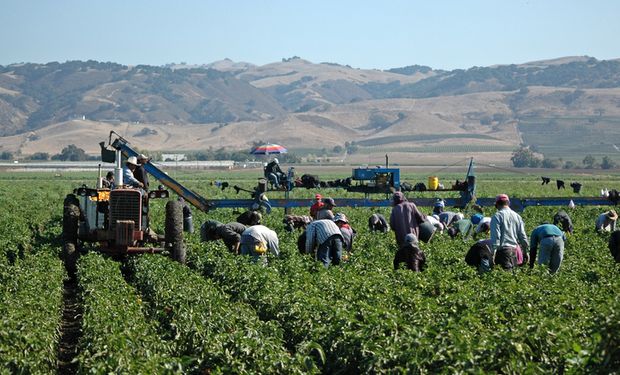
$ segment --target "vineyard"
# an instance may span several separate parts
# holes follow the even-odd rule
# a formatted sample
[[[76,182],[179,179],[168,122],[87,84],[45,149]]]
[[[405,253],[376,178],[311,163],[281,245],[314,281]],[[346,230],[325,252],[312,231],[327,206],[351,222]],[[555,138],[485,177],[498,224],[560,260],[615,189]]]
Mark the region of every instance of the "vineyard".
[[[201,243],[199,233],[187,234],[187,265],[183,265],[163,255],[134,256],[121,263],[84,248],[79,259],[75,279],[69,278],[61,261],[62,201],[67,192],[93,179],[79,174],[56,177],[23,173],[0,175],[0,374],[25,373],[285,373],[540,373],[617,373],[620,366],[620,269],[607,250],[608,234],[594,233],[594,218],[604,207],[578,207],[570,211],[576,230],[568,239],[560,272],[552,276],[545,267],[525,268],[510,272],[495,270],[482,276],[463,261],[472,241],[452,240],[444,234],[423,245],[428,267],[422,274],[392,268],[396,245],[393,234],[370,233],[365,223],[373,211],[389,216],[389,209],[336,208],[345,213],[358,233],[350,258],[340,266],[327,268],[296,250],[297,232],[289,233],[284,230],[281,210],[265,216],[263,222],[279,234],[281,257],[269,257],[264,265],[229,253],[221,242]],[[497,175],[479,177],[481,197],[506,192],[514,196],[572,195],[565,191],[543,190],[538,180]],[[550,221],[557,208],[536,206],[522,213],[528,233],[541,222]],[[228,194],[208,184],[208,180],[223,177],[187,175],[187,186],[210,198]],[[617,177],[595,176],[584,181],[583,195],[596,195],[602,183],[611,188],[619,184]],[[195,227],[208,218],[228,223],[237,216],[230,210],[217,210],[207,214],[194,210]],[[151,205],[154,230],[163,233],[164,201]],[[326,189],[322,194],[335,197],[348,196],[343,191]],[[293,196],[311,199],[313,191],[295,190]],[[495,211],[492,207],[484,207],[487,217]],[[308,214],[300,209],[293,213]]]

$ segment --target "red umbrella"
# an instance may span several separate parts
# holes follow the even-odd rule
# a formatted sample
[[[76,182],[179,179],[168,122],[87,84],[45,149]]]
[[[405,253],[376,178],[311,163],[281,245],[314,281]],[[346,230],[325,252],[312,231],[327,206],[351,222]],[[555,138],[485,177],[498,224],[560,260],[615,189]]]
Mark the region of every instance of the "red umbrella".
[[[287,149],[284,147],[280,145],[276,144],[264,144],[266,145],[261,145],[256,147],[251,150],[250,154],[257,155],[261,155],[280,154],[287,153]]]

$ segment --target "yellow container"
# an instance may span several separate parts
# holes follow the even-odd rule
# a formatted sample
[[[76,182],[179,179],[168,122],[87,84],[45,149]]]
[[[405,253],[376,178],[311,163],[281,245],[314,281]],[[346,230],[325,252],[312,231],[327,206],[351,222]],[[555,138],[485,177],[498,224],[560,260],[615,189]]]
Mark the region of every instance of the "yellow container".
[[[439,185],[439,180],[437,176],[429,176],[428,179],[428,189],[431,190],[437,190]]]

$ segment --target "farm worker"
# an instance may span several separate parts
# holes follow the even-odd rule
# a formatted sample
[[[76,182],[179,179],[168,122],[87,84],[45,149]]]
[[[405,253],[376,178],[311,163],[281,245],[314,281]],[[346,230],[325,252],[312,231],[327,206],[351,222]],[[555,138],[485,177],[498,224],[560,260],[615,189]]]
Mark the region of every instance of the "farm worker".
[[[280,166],[277,158],[274,158],[271,162],[266,165],[264,173],[265,177],[272,183],[272,186],[279,187],[280,185],[280,179],[284,177],[285,175]]]
[[[479,214],[473,214],[471,218],[472,224],[476,225],[475,229],[474,230],[474,238],[481,234],[488,234],[490,230],[490,225],[491,219],[490,217],[486,217],[481,214],[477,213]]]
[[[445,206],[445,202],[440,198],[438,198],[435,202],[433,208],[433,214],[438,215],[444,211]]]
[[[137,168],[133,171],[134,177],[139,181],[143,183],[144,187],[144,189],[148,191],[149,185],[148,175],[145,169],[144,165],[149,162],[149,158],[145,155],[144,154],[140,154],[137,158],[138,164]]]
[[[620,263],[620,230],[617,230],[612,233],[609,240],[608,246],[612,256],[616,262]]]
[[[112,189],[115,187],[114,180],[114,174],[112,171],[108,171],[105,178],[103,179],[102,180],[102,187],[105,188]]]
[[[260,224],[261,220],[262,220],[262,216],[260,212],[252,210],[249,210],[244,212],[237,217],[236,221],[247,226],[250,226]]]
[[[474,226],[471,220],[467,219],[460,219],[460,220],[453,222],[449,229],[448,228],[448,233],[451,238],[455,238],[460,233],[465,240],[470,237],[472,233]]]
[[[185,232],[192,233],[194,232],[192,213],[190,208],[188,205],[182,197],[178,197],[178,201],[180,202],[182,206],[183,220],[183,229]]]
[[[385,217],[381,214],[376,213],[371,215],[368,221],[368,223],[369,231],[373,232],[374,231],[379,231],[384,233],[388,232],[390,228],[388,223]]]
[[[201,227],[201,240],[204,242],[209,241],[213,241],[221,239],[229,251],[234,254],[238,254],[240,241],[242,233],[248,228],[244,225],[237,222],[231,222],[226,224],[213,220],[207,220]]]
[[[563,259],[564,245],[566,238],[561,229],[555,225],[551,224],[542,224],[535,228],[531,235],[531,239],[530,260],[529,259],[530,268],[533,268],[536,258],[538,249],[540,246],[540,253],[538,259],[538,264],[545,264],[549,263],[550,273],[556,273],[559,269]]]
[[[570,217],[564,210],[560,210],[554,215],[553,220],[553,224],[559,227],[561,227],[564,232],[567,232],[571,234],[573,233],[573,226],[572,221]]]
[[[419,224],[423,222],[426,217],[417,207],[413,202],[407,201],[403,193],[398,191],[393,194],[392,201],[393,206],[390,217],[390,226],[395,233],[395,239],[400,249],[404,244],[406,234],[413,233],[418,239],[419,233]]]
[[[303,215],[304,216],[292,215],[285,215],[283,222],[286,231],[291,232],[296,229],[301,228],[305,229],[309,223],[313,221],[311,217]]]
[[[255,260],[258,260],[260,256],[265,255],[269,250],[274,256],[279,256],[279,241],[276,232],[263,225],[255,225],[249,227],[241,234],[240,243],[240,254],[253,256]]]
[[[606,212],[599,215],[597,219],[595,224],[595,228],[597,232],[602,232],[604,231],[611,232],[615,231],[616,223],[618,216],[615,210],[610,210]]]
[[[528,239],[525,230],[525,226],[521,216],[508,207],[510,203],[509,198],[506,194],[501,194],[496,197],[495,207],[497,211],[492,218],[490,226],[491,238],[491,246],[495,259],[495,264],[499,264],[505,269],[509,270],[521,264],[526,264],[528,260],[528,256],[527,252],[529,247]]]
[[[479,272],[482,273],[490,271],[494,264],[493,254],[491,248],[491,239],[486,239],[484,240],[480,240],[473,244],[466,255],[465,260],[468,265],[472,266],[477,267]]]
[[[442,222],[446,228],[451,226],[453,222],[455,222],[464,218],[462,214],[450,211],[443,211],[438,215],[439,217],[440,222]]]
[[[323,200],[322,198],[323,205],[317,212],[316,216],[316,220],[320,220],[325,219],[333,220],[334,216],[332,209],[336,206],[335,202],[333,198],[324,198]]]
[[[413,233],[408,233],[405,237],[403,246],[400,247],[395,256],[393,263],[394,269],[397,270],[401,263],[405,263],[407,268],[415,272],[420,272],[424,270],[426,263],[426,258],[424,252],[419,247],[419,242],[417,238]]]
[[[344,238],[340,229],[332,220],[323,219],[314,221],[308,225],[305,233],[305,253],[313,253],[316,247],[316,258],[323,263],[326,268],[332,263],[337,266],[340,262],[342,257],[342,251]]]
[[[436,214],[435,214],[428,216],[427,214],[426,219],[427,220],[436,228],[436,232],[438,232],[440,234],[444,232],[442,231],[446,228],[445,227],[439,220],[439,216]]]
[[[138,165],[137,158],[134,156],[130,156],[127,160],[123,169],[123,184],[126,185],[137,188],[143,188],[144,184],[135,178],[133,172],[137,169]]]
[[[317,214],[320,209],[325,205],[322,201],[322,195],[320,194],[315,194],[315,201],[310,208],[310,216],[314,219],[316,219]]]
[[[347,218],[345,214],[341,213],[337,213],[334,217],[334,221],[340,230],[343,238],[343,249],[351,253],[352,249],[352,244],[356,234],[356,230],[352,229]]]

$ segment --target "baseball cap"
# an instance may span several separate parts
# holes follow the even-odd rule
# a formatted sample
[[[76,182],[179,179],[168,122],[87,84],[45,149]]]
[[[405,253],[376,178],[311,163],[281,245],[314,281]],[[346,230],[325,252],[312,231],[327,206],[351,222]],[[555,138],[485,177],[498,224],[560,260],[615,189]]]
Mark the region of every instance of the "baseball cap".
[[[496,196],[496,200],[495,202],[496,204],[500,202],[510,202],[509,199],[508,195],[504,194],[500,194]]]
[[[416,246],[418,245],[418,238],[412,233],[410,233],[406,235],[404,241],[406,244],[410,244]]]
[[[398,191],[393,194],[393,199],[394,203],[399,203],[403,202],[405,198],[403,193],[399,191]]]
[[[315,194],[315,199],[317,199],[317,200],[322,198],[322,195],[320,194]]]
[[[326,198],[322,200],[325,205],[330,205],[335,207],[336,205],[334,200],[332,199],[334,198]]]

